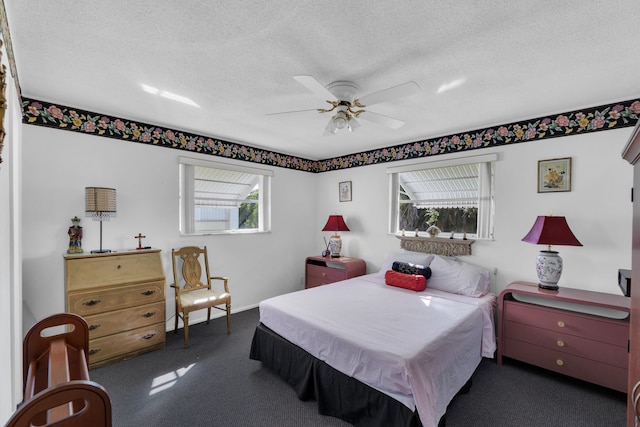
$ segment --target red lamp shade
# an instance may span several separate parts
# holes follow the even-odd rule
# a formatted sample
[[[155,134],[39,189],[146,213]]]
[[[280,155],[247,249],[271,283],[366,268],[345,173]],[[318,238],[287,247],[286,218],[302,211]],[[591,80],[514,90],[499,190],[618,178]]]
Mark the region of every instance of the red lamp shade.
[[[561,216],[538,216],[533,226],[529,232],[522,240],[529,243],[552,245],[579,246],[583,246],[577,239],[569,227],[565,217]]]
[[[342,231],[350,231],[343,219],[342,215],[330,215],[322,231],[335,231],[333,232]]]

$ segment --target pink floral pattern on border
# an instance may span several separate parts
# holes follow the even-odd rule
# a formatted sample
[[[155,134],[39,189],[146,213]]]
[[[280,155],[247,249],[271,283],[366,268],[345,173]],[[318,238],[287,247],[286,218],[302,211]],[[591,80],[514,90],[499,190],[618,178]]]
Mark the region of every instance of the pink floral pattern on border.
[[[417,158],[551,138],[583,133],[634,126],[640,116],[640,100],[632,100],[514,123],[502,125],[431,139],[316,161],[209,137],[104,115],[27,98],[23,98],[23,123],[91,134],[114,139],[124,140],[201,153],[244,161],[316,173],[401,160]]]

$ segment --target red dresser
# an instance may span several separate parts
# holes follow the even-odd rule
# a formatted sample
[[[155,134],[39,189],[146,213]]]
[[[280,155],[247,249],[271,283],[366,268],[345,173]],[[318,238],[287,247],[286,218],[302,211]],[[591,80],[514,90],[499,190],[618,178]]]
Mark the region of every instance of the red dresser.
[[[558,291],[540,289],[535,283],[513,282],[500,294],[499,303],[498,346],[498,364],[502,365],[503,357],[508,357],[573,377],[623,392],[627,392],[629,323],[629,298],[623,296],[561,287]],[[586,314],[581,311],[591,311],[596,314]]]

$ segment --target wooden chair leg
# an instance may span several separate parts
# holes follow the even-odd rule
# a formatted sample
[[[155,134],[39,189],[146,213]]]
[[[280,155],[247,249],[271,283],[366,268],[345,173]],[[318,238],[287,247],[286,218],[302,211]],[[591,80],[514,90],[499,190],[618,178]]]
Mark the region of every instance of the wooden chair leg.
[[[188,326],[188,313],[184,313],[183,317],[184,327],[184,339],[185,349],[189,347],[189,343]]]
[[[175,321],[174,330],[174,334],[177,333],[178,327],[178,320],[179,314],[177,301],[176,300],[175,309]]]
[[[211,313],[211,309],[212,311],[211,307],[208,307],[207,312],[207,322],[205,323],[209,324],[210,323]]]
[[[229,303],[226,304],[226,305],[227,329],[228,334],[230,334],[231,330],[230,329],[230,310],[231,308]]]

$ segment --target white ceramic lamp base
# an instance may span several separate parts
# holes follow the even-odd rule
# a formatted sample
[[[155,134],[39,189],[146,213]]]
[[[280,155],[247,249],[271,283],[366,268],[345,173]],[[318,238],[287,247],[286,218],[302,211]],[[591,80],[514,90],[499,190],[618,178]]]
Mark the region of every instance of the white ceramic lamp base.
[[[540,251],[540,252],[537,258],[536,269],[539,280],[539,287],[545,289],[556,290],[559,288],[557,284],[561,276],[563,267],[563,262],[557,251]]]
[[[331,236],[329,242],[329,248],[331,257],[340,257],[340,253],[342,244],[341,238],[339,235],[335,234],[336,235]]]

